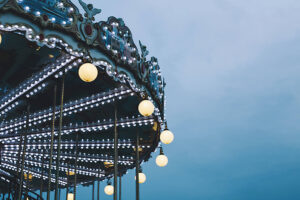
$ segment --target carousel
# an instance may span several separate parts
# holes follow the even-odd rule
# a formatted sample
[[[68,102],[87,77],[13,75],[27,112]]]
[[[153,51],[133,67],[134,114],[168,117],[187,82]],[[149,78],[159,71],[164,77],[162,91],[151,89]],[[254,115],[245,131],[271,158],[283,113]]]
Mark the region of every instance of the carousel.
[[[97,198],[93,194],[92,199],[99,199],[100,193],[99,189],[100,183],[106,185],[103,192],[107,195],[112,195],[114,200],[121,199],[121,180],[132,168],[137,176],[131,178],[136,182],[136,199],[140,198],[139,185],[147,180],[140,165],[145,162],[155,162],[160,167],[167,166],[168,160],[162,148],[173,141],[174,136],[168,129],[165,114],[165,83],[156,57],[148,57],[149,52],[143,43],[135,44],[130,30],[121,18],[109,17],[107,21],[95,22],[94,16],[101,13],[101,9],[94,8],[92,4],[78,0],[86,13],[81,14],[76,6],[69,0],[0,0],[0,195],[0,199],[28,200],[57,199],[75,200],[80,185],[95,187]],[[63,189],[65,196],[61,195]]]

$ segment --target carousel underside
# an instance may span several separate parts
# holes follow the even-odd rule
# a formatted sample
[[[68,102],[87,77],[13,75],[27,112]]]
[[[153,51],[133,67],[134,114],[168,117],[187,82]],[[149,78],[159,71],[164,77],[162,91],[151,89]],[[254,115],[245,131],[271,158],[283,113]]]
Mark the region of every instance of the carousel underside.
[[[150,62],[146,58],[148,52],[145,46],[140,43],[141,53],[140,55],[131,37],[130,31],[125,25],[122,19],[110,18],[105,22],[93,23],[96,8],[92,8],[80,1],[86,11],[85,18],[80,14],[78,10],[70,1],[6,0],[0,0],[0,135],[0,193],[8,193],[21,186],[33,194],[27,197],[34,199],[41,199],[35,191],[44,191],[70,187],[76,185],[88,185],[94,182],[112,178],[117,171],[119,177],[151,158],[151,154],[160,145],[160,133],[164,124],[164,84],[156,58],[152,57]],[[88,82],[83,81],[78,74],[78,70],[84,63],[92,63],[97,69],[98,75],[94,81]],[[140,102],[146,99],[150,100],[155,107],[154,113],[148,116],[141,115],[138,109]],[[70,19],[64,22],[64,18]],[[54,21],[53,16],[57,16]]]
[[[40,81],[27,93],[16,97],[10,108],[3,109],[1,116],[2,122],[0,126],[1,132],[1,168],[15,175],[18,158],[20,152],[20,139],[27,135],[27,143],[24,172],[34,174],[31,188],[39,188],[41,184],[42,169],[44,166],[44,179],[48,179],[47,173],[50,151],[52,117],[53,113],[53,102],[56,102],[55,115],[55,129],[53,162],[53,175],[56,170],[55,164],[60,116],[60,106],[62,94],[62,78],[64,78],[63,112],[61,139],[60,186],[65,187],[67,183],[67,170],[74,171],[75,163],[77,159],[77,181],[82,183],[92,181],[97,177],[102,180],[113,175],[113,167],[104,163],[113,163],[115,112],[117,112],[117,123],[119,139],[118,146],[119,161],[118,167],[121,174],[134,167],[135,144],[136,132],[140,134],[142,150],[140,154],[142,160],[147,160],[158,143],[158,125],[156,117],[143,117],[138,112],[138,105],[141,99],[134,91],[124,84],[117,83],[103,71],[99,68],[99,76],[93,83],[85,83],[79,78],[77,66],[82,63],[82,59],[72,59],[71,55],[64,53],[57,49],[50,49],[46,47],[39,47],[25,40],[23,36],[13,33],[6,33],[1,35],[4,41],[0,49],[0,65],[1,89],[9,91],[17,91],[20,86],[24,88],[30,87],[31,82]],[[59,70],[43,80],[39,81],[43,76],[63,63],[67,63]],[[29,130],[26,134],[27,109],[29,109]],[[1,107],[5,104],[5,100],[7,95],[3,95]],[[61,75],[61,78],[55,78],[55,75]],[[55,182],[55,176],[52,181]]]

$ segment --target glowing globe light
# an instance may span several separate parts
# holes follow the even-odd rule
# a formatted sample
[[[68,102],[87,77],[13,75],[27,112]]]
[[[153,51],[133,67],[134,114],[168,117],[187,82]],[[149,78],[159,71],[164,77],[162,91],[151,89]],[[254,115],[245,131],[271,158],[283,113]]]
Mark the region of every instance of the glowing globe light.
[[[114,193],[114,187],[111,185],[107,185],[104,189],[105,194],[109,195],[113,195]]]
[[[24,179],[27,180],[27,178],[30,182],[31,181],[33,177],[32,174],[30,174],[24,173]]]
[[[141,115],[145,116],[149,116],[153,114],[155,106],[154,108],[154,106],[152,102],[148,100],[144,100],[141,102],[140,103],[138,107],[138,109]]]
[[[139,176],[139,183],[144,183],[146,180],[146,175],[144,173],[140,172],[138,176]],[[136,181],[136,177],[135,175],[135,179]]]
[[[168,160],[167,156],[163,155],[158,155],[160,156],[157,156],[156,160],[156,164],[160,167],[164,167],[168,164]]]
[[[67,200],[74,200],[74,194],[72,193],[68,193],[67,198]]]
[[[86,63],[82,65],[81,65],[78,72],[79,76],[81,79],[82,80],[86,82],[91,82],[95,80],[97,78],[98,74],[98,70],[96,66],[90,63]]]
[[[75,172],[71,171],[67,172],[66,171],[66,175],[73,176],[75,175]]]
[[[0,33],[0,45],[2,42],[2,35]]]
[[[162,143],[167,144],[168,144],[172,143],[174,139],[174,135],[171,131],[167,130],[164,130],[160,135],[160,139]]]

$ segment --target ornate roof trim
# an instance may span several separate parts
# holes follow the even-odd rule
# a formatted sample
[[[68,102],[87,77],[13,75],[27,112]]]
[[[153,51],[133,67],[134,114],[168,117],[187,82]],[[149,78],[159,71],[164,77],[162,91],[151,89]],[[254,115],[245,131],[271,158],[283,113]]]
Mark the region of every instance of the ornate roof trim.
[[[91,56],[89,49],[94,48],[108,56],[114,62],[116,66],[121,66],[132,73],[138,83],[144,85],[149,92],[154,101],[157,102],[162,112],[164,107],[164,91],[165,83],[161,75],[160,67],[156,58],[152,56],[150,60],[147,60],[148,51],[146,46],[140,42],[139,45],[141,49],[141,55],[139,54],[138,49],[133,40],[131,31],[125,24],[121,18],[109,17],[107,21],[94,22],[94,16],[102,11],[95,8],[90,4],[85,4],[82,0],[78,0],[86,12],[84,16],[79,13],[79,9],[69,0],[0,0],[0,14],[11,13],[15,14],[30,21],[30,26],[34,25],[39,27],[42,30],[50,30],[60,32],[70,36],[77,42],[81,52],[77,53],[77,56],[82,56],[81,54],[92,57],[90,59],[98,59]],[[47,37],[41,32],[38,37],[36,42],[40,45],[48,44]],[[71,50],[66,46],[65,50]],[[60,43],[67,43],[62,40]]]

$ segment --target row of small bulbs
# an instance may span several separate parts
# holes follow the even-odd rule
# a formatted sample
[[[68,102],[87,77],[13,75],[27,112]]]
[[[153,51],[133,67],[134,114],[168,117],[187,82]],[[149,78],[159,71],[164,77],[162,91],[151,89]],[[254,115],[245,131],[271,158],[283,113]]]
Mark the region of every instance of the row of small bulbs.
[[[67,23],[69,23],[73,22],[73,18],[69,18],[68,21],[64,21],[64,19],[61,23],[61,25],[67,25]],[[31,8],[27,5],[25,5],[24,8],[25,12],[30,12],[31,10]],[[57,6],[58,8],[63,9],[64,9],[64,7],[63,3],[58,3]],[[36,11],[33,13],[37,16],[41,16],[41,12],[40,11]],[[50,19],[52,23],[55,23],[56,22],[56,18],[54,17],[53,17]],[[69,13],[73,12],[74,10],[71,6],[68,10]],[[16,1],[20,4],[23,3],[24,0],[18,0]]]
[[[105,103],[109,103],[114,101],[114,98],[119,98],[119,99],[127,96],[131,92],[128,88],[124,90],[117,90],[114,92],[110,92],[106,95],[101,93],[84,98],[74,102],[66,103],[63,110],[65,116],[85,110],[89,108],[93,108],[98,107],[105,104]],[[3,122],[0,126],[0,133],[5,134],[10,132],[14,132],[24,127],[26,123],[26,117],[21,117],[7,122]],[[40,124],[45,122],[48,121],[52,120],[52,112],[51,108],[31,114],[29,117],[29,126]],[[56,115],[60,114],[59,113],[59,107],[57,107],[56,110]]]
[[[74,61],[75,57],[73,56],[69,57],[71,58],[67,58],[60,63],[49,71],[44,70],[35,76],[39,76],[36,78],[32,79],[32,78],[27,81],[19,87],[21,89],[18,89],[14,90],[7,95],[5,95],[9,98],[4,97],[1,101],[0,110],[7,106],[7,105],[11,103],[24,94],[28,92],[45,80],[47,78],[58,71],[66,65],[69,64]]]
[[[86,140],[86,142],[83,138],[82,140],[78,142],[78,147],[81,148],[90,148],[109,147],[113,147],[114,145],[114,140],[108,140],[110,139],[104,140]],[[31,146],[29,147],[31,148],[46,148],[50,146],[50,141],[46,140],[38,140],[26,144]],[[124,146],[124,147],[133,148],[134,144],[133,143],[130,139],[126,140],[118,139],[118,147],[120,148]],[[72,150],[76,145],[76,141],[62,141],[61,143],[62,147],[68,148],[69,146]],[[19,142],[15,141],[11,142],[7,143],[9,144],[5,144],[4,148],[17,148],[19,144]],[[148,145],[143,145],[142,148],[150,148],[150,146]],[[55,149],[58,143],[53,143]]]
[[[76,51],[72,49],[72,47],[61,39],[60,38],[52,37],[53,36],[44,38],[45,39],[41,41],[40,38],[39,33],[34,33],[33,29],[30,27],[23,25],[16,24],[10,25],[7,24],[5,25],[0,24],[0,30],[9,32],[18,31],[25,32],[25,36],[28,40],[32,42],[41,43],[46,46],[50,48],[55,48],[56,46],[64,48],[68,53],[72,55],[77,57],[81,57],[84,55],[83,52]]]
[[[10,170],[17,171],[16,163],[12,163],[2,162],[1,166],[5,168]],[[32,177],[41,178],[42,176],[39,172],[34,172],[31,168],[30,170],[25,167],[24,170],[25,173],[29,173],[29,172],[34,176]],[[63,186],[67,185],[67,182],[60,178],[62,180],[59,180],[59,184]],[[51,178],[51,182],[54,183],[56,182],[56,179],[52,177]],[[43,176],[43,180],[44,179],[48,179],[48,177],[47,176]]]
[[[113,123],[97,123],[95,124],[85,124],[84,126],[64,127],[64,128],[61,133],[63,135],[68,135],[74,132],[76,132],[80,131],[84,133],[85,132],[108,130],[110,128],[114,127]],[[117,125],[118,126],[126,127],[125,126],[129,127],[133,126],[133,127],[146,125],[144,126],[146,126],[150,124],[153,125],[154,123],[154,119],[150,118],[149,119],[139,118],[134,118],[136,119],[131,119],[125,120],[122,122],[118,122]],[[51,136],[51,130],[49,127],[48,129],[36,130],[31,130],[27,135],[29,140],[30,139],[35,139],[44,137],[45,138]],[[0,141],[7,141],[5,142],[14,141],[19,141],[20,137],[19,139],[21,133],[17,133],[13,135],[6,135],[2,137],[4,138],[0,138]],[[58,135],[58,131],[54,131],[54,135],[56,136]]]
[[[114,158],[106,154],[102,154],[101,158],[99,155],[89,154],[83,153],[85,154],[78,153],[78,160],[82,162],[91,163],[98,163],[99,161],[106,162],[111,162],[113,159]],[[133,162],[133,157],[119,156],[118,163],[122,165],[131,165],[135,162]],[[36,157],[39,157],[40,160],[43,156],[45,157],[49,157],[49,155],[48,154],[44,155],[38,152],[27,152],[26,155],[26,157],[37,159]],[[11,157],[16,156],[18,155],[18,151],[14,150],[3,150],[2,156],[3,155]],[[63,160],[76,159],[76,155],[72,154],[62,153],[59,157]],[[56,160],[57,156],[58,155],[54,154],[53,155],[53,159],[55,158]]]
[[[114,148],[114,144],[78,144],[78,148],[81,149],[112,149]],[[38,149],[40,150],[45,149],[49,149],[50,148],[50,144],[27,144],[26,150],[34,150]],[[118,149],[126,149],[124,148],[131,149],[129,148],[135,149],[135,146],[132,146],[132,144],[118,144]],[[72,144],[61,144],[61,149],[75,149],[76,147],[76,145]],[[19,149],[17,144],[14,145],[5,145],[4,149],[11,150]],[[57,149],[58,144],[54,144],[52,148]],[[142,148],[150,148],[149,144],[148,146],[142,146]]]
[[[79,174],[87,176],[95,176],[100,178],[105,176],[103,171],[100,172],[100,174],[98,169],[91,170],[93,169],[84,169],[78,166],[77,167],[76,171],[78,175]],[[38,162],[40,161],[27,160],[25,161],[26,165],[28,165],[36,167],[42,167],[42,163]],[[4,158],[3,156],[4,161],[12,163],[16,163],[17,159],[16,158],[12,158],[4,156]],[[64,171],[67,172],[68,170],[68,168],[65,164],[64,166],[60,166],[59,169],[60,171]],[[45,169],[49,169],[49,164],[44,164],[43,167]],[[56,166],[54,165],[53,164],[51,169],[56,170]],[[49,177],[45,177],[44,180],[45,180]],[[30,168],[32,168],[31,166]]]

